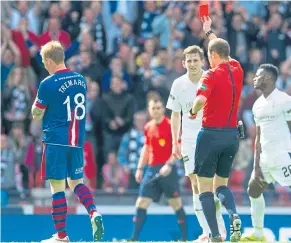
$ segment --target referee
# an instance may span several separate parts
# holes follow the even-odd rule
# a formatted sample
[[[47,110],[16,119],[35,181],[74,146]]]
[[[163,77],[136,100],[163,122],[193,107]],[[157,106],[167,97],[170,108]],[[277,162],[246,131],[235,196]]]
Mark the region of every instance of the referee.
[[[230,215],[230,241],[235,242],[239,242],[241,235],[241,221],[237,213],[234,198],[231,190],[227,187],[228,179],[230,175],[232,164],[239,147],[239,142],[237,126],[237,119],[239,104],[243,83],[243,71],[239,62],[230,58],[230,47],[227,41],[219,38],[211,31],[211,26],[212,20],[208,17],[204,17],[203,22],[203,29],[210,40],[208,48],[208,56],[211,68],[200,80],[200,86],[197,91],[197,95],[192,108],[189,113],[189,118],[195,119],[199,110],[203,109],[202,128],[198,135],[195,156],[195,166],[194,173],[197,177],[199,186],[199,196],[205,216],[211,231],[211,242],[222,242],[219,232],[216,217],[216,210],[213,191],[214,191]]]

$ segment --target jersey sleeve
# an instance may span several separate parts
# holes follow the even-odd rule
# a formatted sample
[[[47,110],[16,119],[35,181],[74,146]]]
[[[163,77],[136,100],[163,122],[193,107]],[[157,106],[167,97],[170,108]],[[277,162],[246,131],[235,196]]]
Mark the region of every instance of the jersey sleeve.
[[[286,121],[291,121],[291,96],[287,96],[287,97],[284,102],[283,105],[283,113]]]
[[[256,105],[255,104],[257,103],[255,103],[252,109],[254,119],[256,126],[260,126],[260,124],[259,120],[256,115]]]
[[[209,97],[215,85],[214,75],[213,72],[209,71],[203,75],[203,76],[200,81],[200,84],[197,91],[197,96],[200,95],[201,95],[207,98]]]
[[[181,112],[181,110],[182,108],[180,103],[178,99],[178,92],[176,87],[175,82],[174,82],[171,88],[170,94],[167,102],[166,108],[167,108],[175,112]]]
[[[46,87],[45,82],[42,81],[39,86],[38,92],[37,93],[36,102],[35,104],[38,108],[43,109],[47,108],[49,99],[49,93],[47,88]]]

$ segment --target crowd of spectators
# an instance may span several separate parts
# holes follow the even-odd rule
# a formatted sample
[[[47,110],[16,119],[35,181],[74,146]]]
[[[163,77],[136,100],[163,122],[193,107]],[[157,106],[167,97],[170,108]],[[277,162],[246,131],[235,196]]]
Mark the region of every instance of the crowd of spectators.
[[[138,185],[135,181],[134,176],[141,149],[143,145],[143,127],[148,120],[146,108],[147,98],[158,97],[166,102],[173,80],[185,73],[182,63],[182,50],[190,45],[199,45],[206,50],[208,42],[202,29],[202,23],[198,16],[198,1],[183,2],[155,1],[65,1],[35,1],[1,2],[1,122],[1,188],[7,190],[14,188],[21,192],[23,197],[29,197],[29,189],[33,187],[42,187],[46,185],[39,177],[42,153],[41,124],[31,119],[30,110],[40,81],[48,75],[42,64],[39,52],[41,46],[51,40],[58,40],[64,45],[67,67],[84,75],[88,86],[87,102],[86,141],[84,149],[85,167],[85,179],[89,182],[92,189],[102,189],[108,193],[115,192],[122,193],[128,189],[137,189]],[[239,1],[209,1],[214,32],[220,37],[227,39],[230,44],[232,57],[238,59],[244,67],[245,77],[239,115],[245,124],[246,138],[241,141],[240,149],[235,162],[231,186],[237,190],[245,190],[252,167],[255,126],[251,109],[260,93],[253,89],[252,81],[259,65],[265,62],[275,64],[280,70],[277,87],[291,95],[291,2]],[[181,187],[188,188],[187,180],[182,179]],[[205,70],[209,67],[206,56]],[[182,166],[179,174],[183,175]]]

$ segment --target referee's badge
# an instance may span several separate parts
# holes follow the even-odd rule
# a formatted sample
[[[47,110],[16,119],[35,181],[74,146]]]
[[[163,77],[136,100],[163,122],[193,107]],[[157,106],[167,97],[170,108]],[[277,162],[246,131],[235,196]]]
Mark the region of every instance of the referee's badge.
[[[207,90],[207,86],[206,85],[202,83],[200,87],[198,88],[201,90]]]
[[[162,139],[162,138],[158,140],[160,146],[164,147],[166,143],[165,139]]]

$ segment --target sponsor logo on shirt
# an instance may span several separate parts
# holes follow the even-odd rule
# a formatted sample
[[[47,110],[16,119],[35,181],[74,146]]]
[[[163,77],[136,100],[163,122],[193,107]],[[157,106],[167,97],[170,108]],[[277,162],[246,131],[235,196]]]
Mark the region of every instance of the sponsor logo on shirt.
[[[277,118],[274,116],[263,116],[265,117],[261,117],[257,119],[260,120],[262,122],[266,122],[275,120]]]

